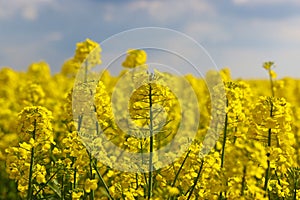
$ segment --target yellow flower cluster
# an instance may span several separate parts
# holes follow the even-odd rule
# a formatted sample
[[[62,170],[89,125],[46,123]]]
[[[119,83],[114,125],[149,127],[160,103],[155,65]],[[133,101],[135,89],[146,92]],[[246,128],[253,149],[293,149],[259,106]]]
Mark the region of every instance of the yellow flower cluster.
[[[271,69],[274,67],[274,62],[270,61],[269,62],[265,62],[263,65],[263,69],[264,67],[268,72],[271,78],[276,78],[277,76],[277,75],[274,70]]]
[[[7,165],[7,170],[9,177],[18,181],[18,189],[22,197],[27,195],[27,198],[33,198],[33,193],[34,187],[39,188],[41,183],[46,183],[46,177],[47,175],[46,166],[50,164],[50,159],[48,156],[51,149],[51,146],[55,144],[53,137],[53,133],[51,121],[52,115],[48,110],[43,107],[25,107],[19,115],[19,128],[18,133],[21,139],[19,145],[16,147],[10,147],[6,149],[7,157],[6,163]]]
[[[20,89],[20,94],[19,98],[20,100],[20,104],[27,106],[36,105],[43,105],[44,102],[43,102],[45,95],[45,94],[41,86],[37,84],[33,83],[29,83],[22,87]]]
[[[144,50],[136,49],[129,49],[127,52],[127,56],[125,61],[121,64],[126,68],[134,68],[138,66],[141,66],[145,64],[147,59],[147,55],[145,51]]]
[[[93,82],[87,77],[90,68],[100,63],[100,45],[88,39],[77,44],[74,57],[64,63],[61,72],[51,76],[49,65],[43,61],[31,64],[26,72],[18,72],[6,67],[0,70],[0,175],[0,195],[2,199],[74,199],[83,200],[106,199],[189,199],[261,199],[266,200],[281,199],[290,200],[300,198],[300,99],[297,95],[300,91],[300,80],[285,78],[277,81],[273,70],[274,62],[267,62],[263,64],[269,75],[269,80],[231,80],[229,69],[224,69],[219,72],[211,71],[207,73],[205,79],[194,77],[193,75],[177,76],[157,71],[149,73],[146,68],[131,70],[126,69],[145,65],[147,57],[145,50],[129,50],[123,65],[125,69],[117,76],[113,76],[107,71],[102,71],[100,80]],[[110,166],[117,162],[121,167],[137,169],[136,173],[120,171]],[[83,80],[74,83],[76,74],[82,65]],[[142,155],[138,161],[136,157],[129,158],[124,156],[128,152]],[[112,151],[114,146],[125,151],[117,156]],[[157,154],[156,151],[169,148],[164,154]],[[184,149],[183,154],[177,154],[177,149]],[[74,99],[78,100],[79,104],[73,104]],[[92,111],[91,115],[86,116],[87,111]],[[166,167],[162,164],[171,161]],[[90,130],[85,123],[90,123]],[[94,73],[95,78],[101,75]],[[266,85],[271,86],[266,91]],[[73,113],[79,114],[74,118]],[[109,139],[103,142],[104,137]]]
[[[100,56],[101,48],[99,44],[89,39],[86,39],[86,41],[78,43],[77,42],[75,54],[73,59],[77,62],[79,63],[83,63],[84,61],[88,61],[90,64],[94,66],[95,65],[101,64]]]

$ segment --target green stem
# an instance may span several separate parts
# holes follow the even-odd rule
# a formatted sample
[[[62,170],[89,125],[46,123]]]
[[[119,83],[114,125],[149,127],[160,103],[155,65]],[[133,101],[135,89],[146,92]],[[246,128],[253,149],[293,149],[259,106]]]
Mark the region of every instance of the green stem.
[[[88,69],[88,62],[86,58],[85,63],[85,64],[84,68],[85,66],[84,71],[85,69],[84,76],[84,83],[87,83],[87,79]]]
[[[223,136],[222,152],[221,159],[221,168],[225,167],[224,166],[225,155],[225,151],[226,139],[227,135],[228,119],[228,114],[226,114],[225,119],[224,131]]]
[[[47,181],[36,193],[34,196],[34,200],[39,193],[40,192],[45,188],[48,184],[55,176],[59,171],[61,169],[58,169]]]
[[[180,173],[183,167],[183,166],[187,159],[189,154],[191,151],[192,150],[189,150],[182,163],[181,164],[181,165],[175,176],[174,180],[172,184],[172,187],[174,187]],[[172,197],[170,197],[167,199],[171,199],[169,198],[174,199],[174,197],[170,198]]]
[[[241,192],[241,196],[244,196],[244,193],[246,185],[246,170],[247,172],[246,168],[247,169],[245,165],[243,169],[242,185]]]
[[[297,190],[298,176],[298,172],[297,175],[294,171],[294,189],[293,196],[293,200],[296,200],[297,198]]]
[[[61,179],[62,179],[61,184],[61,189],[62,195],[61,196],[61,200],[64,200],[65,196],[65,191],[64,187],[65,189],[64,182],[64,174],[63,172]]]
[[[31,200],[32,198],[33,193],[32,180],[33,173],[34,159],[34,155],[35,149],[33,146],[31,149],[31,158],[30,162],[29,175],[28,187],[27,196],[27,200]],[[34,126],[33,135],[33,139],[35,140],[36,124],[36,120],[34,120]]]
[[[182,163],[180,167],[175,176],[175,178],[172,184],[172,187],[174,187],[180,172],[181,172],[182,169],[184,164],[186,161],[190,152],[192,151],[190,150],[189,150]]]
[[[149,85],[149,112],[150,122],[149,126],[150,138],[150,150],[149,167],[149,175],[148,192],[148,198],[149,200],[152,196],[153,184],[153,142],[154,144],[153,137],[153,124],[152,101],[152,91],[151,82]]]
[[[90,153],[87,155],[89,155],[89,159],[90,163],[89,162],[90,174],[90,179],[91,179],[95,178],[93,176],[93,170],[92,172],[93,168],[93,165],[92,167],[93,160],[91,159],[93,159]],[[90,196],[90,200],[94,200],[94,190],[91,190],[89,196]]]
[[[297,155],[297,163],[299,167],[300,164],[300,155]],[[297,144],[299,144],[300,143],[299,138],[300,137],[295,137],[296,143]],[[296,145],[295,148],[296,152],[299,152],[299,147],[300,149],[299,145]],[[295,129],[295,133],[298,133],[299,129],[296,125]]]
[[[32,182],[33,169],[34,161],[34,147],[32,147],[31,152],[31,159],[30,163],[29,176],[29,181],[28,185],[27,198],[29,200],[31,199],[33,193]]]
[[[77,131],[79,132],[81,128],[82,121],[83,117],[83,115],[79,115],[78,118],[78,126]]]
[[[223,200],[223,197],[222,190],[219,195],[219,196],[218,200]]]
[[[196,186],[201,174],[201,172],[203,168],[204,161],[202,159],[201,164],[201,165],[199,169],[198,174],[191,189],[191,190],[187,199],[188,200],[192,197],[193,192]]]
[[[267,160],[267,164],[268,166],[266,170],[265,180],[264,189],[267,193],[268,187],[268,182],[270,170],[270,162],[271,161]]]
[[[222,150],[221,159],[221,170],[224,166],[225,156],[225,149],[227,136],[228,120],[228,115],[226,112],[225,118],[225,122],[223,134]],[[223,199],[223,195],[221,190],[219,197],[219,199]],[[228,98],[226,101],[226,105],[228,108]]]
[[[233,144],[235,144],[238,137],[235,135],[234,135],[233,142]],[[234,132],[236,134],[237,133],[238,129],[237,125],[236,127],[235,125]],[[236,121],[237,123],[238,121],[238,117],[237,115],[235,119]]]
[[[139,186],[138,179],[138,174],[136,172],[135,176],[136,174],[135,180],[136,178],[136,190],[137,190]]]
[[[273,97],[275,97],[274,85],[273,80],[271,74],[271,68],[269,68],[269,77],[271,88],[271,92]]]
[[[271,127],[268,131],[268,147],[271,147],[271,136],[272,132]]]
[[[110,193],[108,187],[105,182],[96,165],[94,161],[93,163],[92,163],[95,170],[97,174],[105,189],[107,193],[109,199],[112,200],[113,198]]]
[[[73,189],[76,189],[76,181],[77,183],[76,177],[76,173],[77,169],[75,165],[74,169],[73,180],[74,180]],[[75,157],[73,157],[72,160],[72,165],[74,165],[75,161]]]
[[[281,182],[277,173],[275,169],[274,172],[278,182],[278,185],[282,187]],[[280,198],[283,200],[284,200],[284,197]]]
[[[76,177],[77,168],[75,166],[74,171],[74,190],[76,187],[76,180],[77,182]]]
[[[270,155],[268,152],[267,156],[268,158],[267,162],[267,166],[268,166],[266,170],[265,180],[264,189],[267,193],[268,191],[268,185],[270,173],[270,161],[269,159]],[[271,140],[272,130],[273,129],[269,128],[268,133],[268,147],[271,147]],[[271,100],[270,103],[271,106],[270,111],[270,117],[273,117],[273,104]]]

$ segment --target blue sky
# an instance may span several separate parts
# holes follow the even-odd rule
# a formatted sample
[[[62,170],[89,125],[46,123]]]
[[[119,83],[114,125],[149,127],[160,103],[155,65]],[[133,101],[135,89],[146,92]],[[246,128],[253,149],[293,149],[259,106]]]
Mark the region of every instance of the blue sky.
[[[118,0],[114,1],[102,0],[0,0],[0,67],[9,66],[17,70],[26,70],[29,64],[36,61],[45,60],[50,64],[52,72],[58,72],[64,61],[73,56],[76,43],[89,38],[100,43],[111,36],[126,30],[134,28],[154,26],[172,29],[186,34],[193,38],[205,48],[219,68],[227,67],[231,69],[233,77],[250,78],[262,78],[268,76],[261,66],[264,61],[274,61],[277,65],[275,70],[281,77],[288,76],[300,78],[300,71],[298,67],[300,63],[300,0],[230,0],[226,1],[210,0]],[[173,40],[174,45],[181,41]]]

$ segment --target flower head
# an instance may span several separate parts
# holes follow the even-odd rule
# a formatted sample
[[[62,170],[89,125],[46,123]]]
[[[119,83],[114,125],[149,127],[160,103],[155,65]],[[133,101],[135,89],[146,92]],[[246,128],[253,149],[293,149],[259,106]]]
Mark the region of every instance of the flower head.
[[[128,68],[134,68],[138,66],[144,65],[145,64],[147,59],[147,55],[145,51],[140,49],[129,49],[127,52],[127,56],[125,61],[122,63],[123,67]]]
[[[81,42],[76,44],[76,49],[74,57],[74,61],[77,61],[78,63],[82,63],[85,61],[86,61],[90,64],[88,65],[94,66],[100,64],[101,64],[101,57],[100,55],[101,49],[100,45],[96,42],[95,42],[90,39],[87,39],[83,42]]]
[[[85,187],[84,187],[86,192],[88,193],[92,190],[96,190],[98,186],[97,184],[97,180],[96,179],[90,180],[92,179],[87,179],[85,182]]]

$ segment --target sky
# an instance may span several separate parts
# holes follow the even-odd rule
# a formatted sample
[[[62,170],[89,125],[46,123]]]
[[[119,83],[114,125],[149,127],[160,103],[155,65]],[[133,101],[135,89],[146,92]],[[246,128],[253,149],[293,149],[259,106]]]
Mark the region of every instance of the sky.
[[[226,67],[230,68],[232,76],[236,78],[266,78],[267,74],[261,64],[266,61],[274,61],[276,65],[275,70],[280,77],[290,76],[288,77],[300,78],[300,71],[298,67],[300,63],[300,0],[294,0],[184,0],[117,0],[113,1],[103,0],[0,0],[0,68],[8,66],[16,70],[25,71],[31,63],[43,60],[49,64],[53,73],[59,72],[64,61],[73,56],[76,47],[76,43],[89,38],[102,44],[114,35],[136,28],[149,27],[159,27],[180,32],[195,40],[202,46],[219,69]],[[182,39],[170,37],[168,43],[170,49],[180,46],[182,51],[192,55],[194,49],[182,44]],[[151,39],[157,41],[161,39],[153,35]],[[184,64],[181,69],[184,73]],[[103,48],[103,53],[107,50]]]

